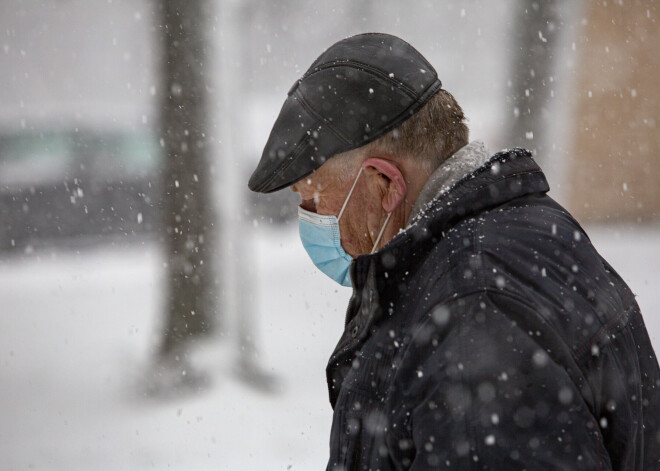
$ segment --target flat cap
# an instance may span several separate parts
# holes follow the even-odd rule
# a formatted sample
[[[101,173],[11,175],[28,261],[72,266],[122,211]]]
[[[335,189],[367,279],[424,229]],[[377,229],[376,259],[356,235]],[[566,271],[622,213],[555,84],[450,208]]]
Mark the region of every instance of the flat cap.
[[[426,59],[408,43],[392,35],[377,33],[365,33],[339,41],[323,52],[299,80],[291,88],[273,127],[259,163],[249,181],[248,187],[255,192],[269,193],[291,185],[313,172],[334,155],[360,147],[378,138],[399,125],[420,109],[442,87],[436,72]]]

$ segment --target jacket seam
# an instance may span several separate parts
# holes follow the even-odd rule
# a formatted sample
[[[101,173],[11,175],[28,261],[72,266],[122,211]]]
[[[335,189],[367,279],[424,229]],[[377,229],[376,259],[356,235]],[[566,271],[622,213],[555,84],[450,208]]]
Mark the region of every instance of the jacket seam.
[[[320,122],[327,126],[331,131],[334,134],[344,142],[345,144],[352,145],[352,142],[339,131],[334,124],[317,113],[306,101],[304,97],[301,92],[297,91],[295,93],[295,97],[299,102],[304,111],[317,122]]]
[[[535,308],[521,298],[507,291],[501,291],[486,287],[485,287],[484,291],[487,296],[494,294],[499,296],[508,297],[519,302],[524,305],[532,311],[536,312]],[[596,443],[596,450],[595,450],[598,461],[600,471],[604,470],[600,448],[600,432],[595,418],[592,413],[591,416],[596,426],[594,434],[595,435],[594,439]],[[591,384],[588,382],[587,377],[577,356],[572,355],[576,365],[580,370],[581,374],[585,379],[585,384],[589,389],[591,394],[593,395]],[[571,376],[562,365],[558,364],[562,369],[577,391],[581,391],[582,388],[579,387]],[[557,331],[548,324],[545,325],[549,330],[557,335]],[[586,410],[590,411],[589,407],[584,398],[581,399],[585,404]],[[532,339],[533,342],[538,345],[536,341]],[[479,441],[475,440],[475,444]]]
[[[415,331],[411,333],[410,342],[401,351],[401,358],[405,358],[408,354],[410,349],[414,343],[414,340],[418,332],[420,332],[431,320],[431,316],[426,315],[429,311],[428,309],[423,320]],[[404,420],[404,425],[406,428],[410,428],[412,438],[413,418],[413,412],[426,401],[423,397],[418,403],[409,405],[410,414]],[[472,292],[453,298],[446,298],[435,304],[442,304],[448,305],[453,303],[478,292],[479,291],[472,291]],[[474,438],[475,448],[476,450],[476,436],[469,435],[474,431],[469,426],[467,418],[464,419],[466,434],[468,439]],[[439,384],[436,385],[430,389],[430,395],[439,388]],[[461,354],[464,354],[464,343],[461,341],[460,346]],[[468,459],[469,469],[473,469],[472,461]],[[391,370],[387,379],[388,383],[392,378],[389,376],[394,373]],[[460,373],[461,381],[464,382],[464,373]],[[440,344],[436,347],[440,349]]]
[[[485,262],[483,254],[483,245],[480,238],[477,233],[478,230],[480,235],[482,230],[479,218],[473,218],[474,224],[472,233],[473,241],[474,255],[478,256],[479,260],[479,266],[476,271],[475,278],[477,278],[478,286],[486,286],[484,273],[485,271]]]
[[[603,471],[603,462],[601,454],[600,445],[601,441],[600,440],[600,434],[598,430],[598,427],[596,427],[594,435],[595,435],[596,447],[596,454],[598,458],[599,471]]]
[[[611,330],[609,329],[613,326],[634,308],[634,306],[630,306],[629,308],[623,310],[617,317],[601,328],[589,342],[581,347],[578,348],[573,355],[575,360],[578,365],[582,359],[583,355],[590,350],[591,345],[601,339],[604,334],[609,333],[616,333],[626,328],[628,324],[627,322],[619,328]],[[493,293],[497,295],[506,296],[519,302],[535,312],[537,310],[523,298],[509,291],[503,290],[499,290],[489,287],[483,287],[482,290],[475,290],[472,292],[477,292],[481,291]],[[549,324],[547,327],[553,332],[558,333]],[[624,304],[629,299],[630,295],[624,300]]]
[[[472,440],[474,444],[474,454],[478,456],[479,441],[477,433],[474,426],[469,419],[469,415],[471,419],[470,407],[468,410],[463,416],[463,420],[467,439],[468,439],[468,443]],[[465,358],[467,355],[467,345],[464,336],[459,336],[458,340],[459,340],[461,355]],[[469,384],[466,380],[465,371],[459,369],[461,384]],[[473,461],[468,454],[467,459],[470,471],[474,469]]]
[[[582,360],[585,354],[588,353],[593,345],[601,340],[605,335],[609,335],[620,332],[628,326],[628,319],[624,324],[617,328],[614,328],[619,321],[627,315],[629,316],[630,312],[635,308],[631,305],[630,307],[624,308],[620,314],[605,325],[601,327],[597,333],[592,337],[590,341],[581,347],[576,353],[576,359]],[[625,305],[630,298],[631,294],[628,294],[621,304]]]
[[[324,70],[330,69],[334,67],[340,67],[344,66],[358,70],[365,70],[375,75],[391,85],[395,85],[403,91],[410,97],[418,101],[419,97],[414,89],[399,81],[394,80],[388,76],[385,72],[377,68],[361,62],[353,60],[337,60],[325,63],[318,66],[312,71],[304,76],[302,78],[297,84],[297,86],[306,78]]]
[[[407,345],[404,345],[400,352],[399,357],[403,359],[409,355],[409,351],[412,347],[415,339],[419,332],[423,330],[431,320],[431,316],[427,315],[430,311],[428,309],[424,316],[423,322],[419,323],[414,331],[410,335],[410,340]],[[475,294],[473,292],[454,298],[445,298],[434,305],[442,304],[447,305],[470,295]],[[407,427],[412,425],[413,414],[412,413],[404,419],[404,425]],[[387,383],[392,382],[394,376],[391,376],[397,373],[391,368],[386,379]],[[411,411],[416,409],[417,405],[413,405],[410,409]],[[436,348],[440,348],[440,343]],[[432,281],[429,285],[433,283]]]
[[[585,354],[590,351],[592,345],[599,341],[605,334],[610,334],[619,332],[627,326],[628,322],[616,329],[609,330],[615,325],[627,314],[635,308],[631,305],[626,308],[615,318],[600,328],[598,332],[592,337],[589,342],[576,349],[573,354],[574,360],[579,367]],[[512,292],[504,290],[498,290],[485,286],[485,282],[480,279],[484,291],[488,291],[499,295],[506,296],[519,302],[535,312],[537,310],[523,298]],[[625,306],[632,295],[629,291],[621,303]],[[557,331],[549,325],[547,327],[557,335]],[[483,249],[477,253],[484,254]],[[482,269],[479,273],[483,273],[483,264]]]
[[[499,295],[519,301],[521,300],[517,297],[508,292],[496,290],[486,287],[479,290],[472,290],[468,293],[454,298],[446,298],[436,304],[445,304],[447,299],[453,302],[475,294],[483,293],[487,296],[491,294]],[[596,422],[595,435],[594,439],[596,443],[596,455],[598,459],[599,469],[603,471],[603,460],[601,455],[600,440],[600,433]],[[466,432],[469,431],[468,438],[474,439],[475,449],[475,453],[479,445],[476,432],[470,425],[467,417],[465,418]],[[404,421],[404,425],[412,427],[413,416],[412,412],[425,402],[423,398],[418,404],[414,405],[410,408],[411,412],[408,420]],[[403,357],[407,354],[409,350],[414,343],[414,335],[411,335],[411,339],[410,343],[403,352]],[[419,328],[415,330],[415,334],[432,319],[427,315],[423,323],[420,324]],[[565,369],[562,367],[570,381],[579,392],[581,390]],[[462,355],[465,351],[465,344],[461,341],[461,349]],[[468,460],[470,470],[474,469],[473,468],[472,460]],[[584,372],[575,358],[573,358],[583,374]],[[521,303],[533,310],[529,304],[521,301]],[[461,373],[461,380],[464,380],[464,373]],[[437,384],[431,391],[437,390],[438,386]],[[590,410],[585,401],[586,410]],[[586,385],[591,389],[587,380]],[[596,421],[592,414],[595,423]]]
[[[536,312],[535,308],[522,298],[510,292],[502,290],[498,290],[485,286],[477,290],[472,290],[469,294],[483,293],[487,296],[491,295],[507,297],[516,301],[525,306],[533,312]],[[571,351],[571,356],[576,365],[579,369],[581,375],[585,380],[585,386],[589,388],[589,391],[592,396],[594,395],[591,385],[588,381],[586,373],[578,357]],[[563,341],[562,337],[551,325],[546,323],[548,330]],[[567,372],[569,378],[578,391],[582,389],[574,380]],[[459,297],[455,299],[463,298],[464,296]]]

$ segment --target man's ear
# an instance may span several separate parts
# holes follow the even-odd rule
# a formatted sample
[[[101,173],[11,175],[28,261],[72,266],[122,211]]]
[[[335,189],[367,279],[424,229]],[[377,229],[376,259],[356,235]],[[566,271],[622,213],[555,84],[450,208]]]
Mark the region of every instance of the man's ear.
[[[365,160],[362,164],[362,168],[366,171],[371,170],[377,172],[378,175],[385,180],[386,188],[386,193],[383,199],[382,204],[384,210],[389,213],[393,211],[404,201],[407,191],[407,187],[401,170],[392,162],[384,159],[373,157]]]

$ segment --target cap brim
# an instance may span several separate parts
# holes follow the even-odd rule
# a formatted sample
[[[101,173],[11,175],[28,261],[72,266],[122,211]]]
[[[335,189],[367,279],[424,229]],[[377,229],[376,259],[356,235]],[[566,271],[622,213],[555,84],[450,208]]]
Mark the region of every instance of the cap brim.
[[[311,173],[332,156],[350,149],[351,145],[340,140],[309,114],[304,108],[297,96],[291,95],[286,100],[274,125],[258,165],[251,176],[248,186],[253,192],[270,193],[288,187]]]

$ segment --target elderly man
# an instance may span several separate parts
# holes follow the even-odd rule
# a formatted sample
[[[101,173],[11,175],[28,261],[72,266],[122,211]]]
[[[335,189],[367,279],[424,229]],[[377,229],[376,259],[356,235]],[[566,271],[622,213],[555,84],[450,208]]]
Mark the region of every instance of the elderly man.
[[[660,370],[633,294],[608,263],[600,257],[575,219],[548,196],[545,177],[527,150],[513,149],[490,155],[481,142],[469,142],[463,112],[422,55],[401,39],[383,34],[363,34],[343,40],[328,48],[291,88],[249,185],[253,191],[269,192],[288,187],[302,196],[299,219],[301,241],[316,266],[338,283],[353,287],[343,334],[326,368],[331,402],[334,409],[328,470],[427,470],[431,469],[622,470],[660,469]]]

